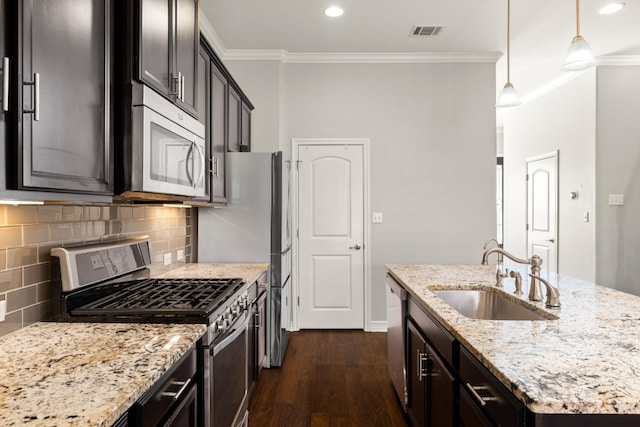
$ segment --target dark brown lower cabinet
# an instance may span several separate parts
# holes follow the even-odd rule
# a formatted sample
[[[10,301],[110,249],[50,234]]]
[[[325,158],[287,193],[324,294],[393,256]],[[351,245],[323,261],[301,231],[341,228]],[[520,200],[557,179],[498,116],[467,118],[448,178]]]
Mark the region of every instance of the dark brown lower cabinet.
[[[414,425],[419,426],[431,426],[436,427],[456,425],[456,403],[457,383],[455,377],[450,371],[416,326],[410,319],[407,323],[408,373],[408,415]]]

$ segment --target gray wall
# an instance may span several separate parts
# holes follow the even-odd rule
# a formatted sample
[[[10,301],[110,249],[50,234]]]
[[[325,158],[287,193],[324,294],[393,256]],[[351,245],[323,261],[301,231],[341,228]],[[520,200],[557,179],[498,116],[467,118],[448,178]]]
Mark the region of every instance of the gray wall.
[[[596,99],[595,88],[596,70],[590,70],[550,92],[509,112],[504,119],[504,241],[505,249],[520,257],[527,256],[526,235],[526,159],[559,150],[558,187],[558,272],[585,280],[595,281],[595,129]],[[579,199],[569,200],[570,191],[578,191]],[[584,211],[590,213],[590,222],[583,222]]]
[[[598,66],[597,91],[598,99],[596,165],[597,187],[597,225],[596,240],[597,244],[596,263],[597,283],[639,295],[640,259],[640,66]],[[624,194],[624,206],[608,206],[608,194]]]
[[[453,64],[281,64],[282,75],[277,76],[275,61],[226,61],[228,67],[256,107],[253,115],[252,142],[258,151],[271,151],[279,148],[289,152],[292,138],[369,138],[371,142],[371,210],[384,213],[384,223],[371,225],[372,321],[385,321],[384,265],[388,263],[479,263],[483,243],[487,238],[495,236],[495,63]],[[281,126],[281,139],[278,145],[272,140],[277,125]],[[278,84],[283,91],[276,93],[274,89]],[[280,105],[280,115],[272,111]]]
[[[557,89],[516,109],[505,117],[504,137],[505,145],[505,247],[519,253],[526,254],[524,223],[525,225],[524,158],[558,149],[560,153],[559,242],[560,251],[559,272],[631,293],[640,295],[640,286],[637,279],[640,274],[640,172],[640,65],[601,65],[580,75]],[[609,194],[624,194],[624,206],[608,206]],[[569,200],[567,192],[576,190],[580,193],[578,200]],[[581,218],[586,210],[591,214],[591,223],[585,223]]]

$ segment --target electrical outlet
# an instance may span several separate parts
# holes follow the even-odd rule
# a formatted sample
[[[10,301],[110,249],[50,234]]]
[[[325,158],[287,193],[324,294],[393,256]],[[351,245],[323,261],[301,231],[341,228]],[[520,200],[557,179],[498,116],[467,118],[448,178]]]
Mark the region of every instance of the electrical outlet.
[[[0,322],[2,322],[5,320],[6,312],[6,300],[1,300],[0,303]]]
[[[383,213],[381,212],[373,212],[372,217],[372,222],[375,223],[383,223]]]
[[[624,204],[624,195],[618,195],[610,194],[609,197],[608,204],[611,206],[623,206]]]
[[[184,258],[184,250],[180,249],[181,250],[177,250],[176,259],[178,261],[183,260]]]
[[[164,254],[164,266],[171,264],[172,258],[172,257],[171,253],[166,253],[168,254]]]

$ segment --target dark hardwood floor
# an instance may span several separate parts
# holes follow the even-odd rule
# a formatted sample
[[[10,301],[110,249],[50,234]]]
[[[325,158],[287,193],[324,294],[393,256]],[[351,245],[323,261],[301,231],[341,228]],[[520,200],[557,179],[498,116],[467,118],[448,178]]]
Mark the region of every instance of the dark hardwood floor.
[[[292,333],[282,368],[263,369],[258,383],[251,397],[249,408],[249,427],[271,426],[276,427],[290,426],[335,427],[380,426],[407,427],[407,423],[392,386],[387,370],[387,349],[385,333],[366,333],[362,331],[340,330],[307,330]]]

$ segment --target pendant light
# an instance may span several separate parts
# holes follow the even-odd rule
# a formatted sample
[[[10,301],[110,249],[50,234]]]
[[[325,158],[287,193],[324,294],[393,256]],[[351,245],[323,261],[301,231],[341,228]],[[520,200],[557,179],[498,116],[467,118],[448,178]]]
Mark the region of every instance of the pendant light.
[[[579,0],[576,0],[576,36],[572,39],[565,62],[561,69],[565,71],[578,71],[587,69],[597,64],[598,62],[594,57],[587,41],[580,34]]]
[[[512,107],[520,105],[521,103],[517,98],[516,92],[514,87],[510,81],[510,0],[507,0],[507,83],[505,84],[500,96],[496,105],[499,108]]]

